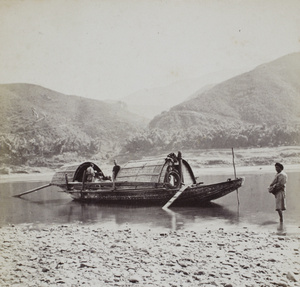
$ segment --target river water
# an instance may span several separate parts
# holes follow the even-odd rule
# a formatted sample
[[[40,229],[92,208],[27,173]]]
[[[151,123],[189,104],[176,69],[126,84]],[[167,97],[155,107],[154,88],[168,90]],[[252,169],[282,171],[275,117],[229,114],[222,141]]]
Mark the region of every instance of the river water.
[[[288,172],[287,197],[287,210],[284,214],[285,220],[283,227],[278,224],[278,216],[275,210],[275,197],[267,192],[267,188],[274,177],[274,173],[249,173],[245,175],[245,184],[238,192],[234,192],[204,207],[181,207],[171,208],[168,212],[158,206],[142,207],[111,205],[85,204],[73,201],[68,195],[60,191],[58,187],[49,187],[30,194],[25,195],[19,199],[11,196],[49,183],[49,181],[18,181],[0,182],[0,226],[23,223],[34,224],[44,223],[51,224],[64,224],[68,223],[89,224],[98,224],[104,228],[115,229],[123,228],[127,226],[134,229],[144,229],[157,231],[184,230],[206,231],[213,229],[225,228],[229,229],[250,228],[263,231],[270,230],[280,230],[286,233],[300,233],[300,171]],[[205,183],[210,183],[227,180],[228,176],[210,175],[203,175],[201,179]]]

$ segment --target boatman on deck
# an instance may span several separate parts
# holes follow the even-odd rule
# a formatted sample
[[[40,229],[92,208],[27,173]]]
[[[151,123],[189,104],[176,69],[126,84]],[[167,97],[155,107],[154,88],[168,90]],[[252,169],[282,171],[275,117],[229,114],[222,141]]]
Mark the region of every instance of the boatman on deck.
[[[280,223],[283,223],[283,211],[286,210],[286,192],[287,174],[283,171],[284,167],[281,163],[277,163],[276,162],[275,167],[277,173],[273,181],[270,185],[269,188],[269,192],[273,194],[274,194],[275,198],[276,206],[276,211],[278,212],[280,220]]]
[[[87,167],[86,173],[86,177],[88,182],[94,182],[95,174],[94,168],[94,164],[92,162],[88,168]]]
[[[113,190],[115,190],[115,180],[119,171],[120,171],[120,167],[117,163],[115,159],[114,162],[114,166],[112,170],[112,176],[113,186]]]

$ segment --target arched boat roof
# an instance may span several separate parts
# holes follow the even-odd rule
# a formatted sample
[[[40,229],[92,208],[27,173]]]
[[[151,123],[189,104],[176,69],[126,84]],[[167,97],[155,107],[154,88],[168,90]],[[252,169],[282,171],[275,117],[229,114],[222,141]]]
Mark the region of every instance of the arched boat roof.
[[[156,183],[164,182],[168,171],[168,168],[171,164],[171,160],[167,158],[157,158],[153,159],[136,160],[130,161],[123,165],[121,167],[116,179],[117,182],[127,181],[130,182],[158,182]],[[186,161],[182,159],[182,166],[184,178],[189,177],[191,182],[196,183],[195,177],[192,170],[190,166]]]
[[[154,158],[138,160],[133,160],[121,165],[120,171],[118,173],[116,179],[117,182],[149,182],[162,183],[166,181],[166,177],[168,174],[170,165],[174,169],[179,171],[179,167],[178,162],[174,164],[171,158],[167,157],[168,158]],[[75,181],[82,182],[84,172],[92,162],[94,165],[94,170],[101,174],[103,173],[99,166],[93,162],[88,161],[80,164],[72,164],[64,166],[57,171],[54,175],[52,179],[51,184],[58,185],[62,185],[66,183],[66,179],[75,182]],[[193,172],[189,164],[183,158],[181,161],[182,165],[181,166],[183,177],[183,182],[188,183],[197,183]]]
[[[98,173],[102,173],[102,171],[97,164],[93,162],[88,161],[80,164],[73,163],[75,164],[66,165],[60,168],[53,176],[52,181],[51,179],[51,184],[56,184],[60,185],[66,183],[66,177],[67,177],[69,181],[75,181],[82,182],[84,172],[92,163],[94,166],[94,170],[98,172]]]

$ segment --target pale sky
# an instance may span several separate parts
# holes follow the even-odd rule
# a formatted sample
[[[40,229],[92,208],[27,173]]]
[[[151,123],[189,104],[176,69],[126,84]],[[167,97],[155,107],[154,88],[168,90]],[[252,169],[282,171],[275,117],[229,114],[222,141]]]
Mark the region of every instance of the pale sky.
[[[144,89],[148,89],[169,85],[176,82],[232,70],[246,72],[257,66],[293,52],[300,52],[300,0],[294,0],[127,0],[0,0],[0,84],[21,82],[35,84],[66,94],[77,95],[90,98],[115,100]]]

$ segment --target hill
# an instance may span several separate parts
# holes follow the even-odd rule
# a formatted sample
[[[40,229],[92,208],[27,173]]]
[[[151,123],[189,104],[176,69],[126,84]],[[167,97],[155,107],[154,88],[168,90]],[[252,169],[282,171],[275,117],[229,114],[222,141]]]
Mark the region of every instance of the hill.
[[[238,147],[300,145],[300,84],[299,80],[300,74],[300,53],[294,53],[262,65],[249,72],[240,75],[206,89],[202,89],[187,100],[173,107],[167,112],[163,112],[152,120],[149,124],[149,131],[141,135],[137,135],[126,143],[125,151],[141,150],[153,150],[215,148]]]
[[[149,124],[150,128],[158,128],[166,130],[171,129],[184,129],[187,127],[200,126],[204,129],[212,126],[223,124],[235,124],[239,123],[250,124],[258,124],[273,125],[280,124],[292,125],[300,123],[300,53],[295,53],[281,58],[270,63],[262,65],[251,71],[235,77],[219,84],[208,90],[195,96],[191,99],[175,106],[170,111],[155,117]]]
[[[65,157],[69,154],[68,160],[75,160],[80,156],[89,157],[93,156],[106,157],[118,152],[124,140],[132,133],[146,126],[147,121],[128,112],[121,103],[110,104],[99,101],[76,96],[66,95],[39,86],[28,84],[8,84],[0,86],[0,118],[1,122],[0,131],[1,136],[0,140],[1,148],[0,154],[2,162],[17,163],[45,164],[45,159],[56,157],[55,161],[64,161]]]

